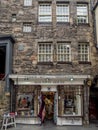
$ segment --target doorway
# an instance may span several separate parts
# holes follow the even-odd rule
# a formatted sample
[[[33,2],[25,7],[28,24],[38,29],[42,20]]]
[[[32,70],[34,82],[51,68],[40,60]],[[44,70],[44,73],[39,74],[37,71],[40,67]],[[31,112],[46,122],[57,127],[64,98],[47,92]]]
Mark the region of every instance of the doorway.
[[[0,67],[0,80],[2,80],[4,78],[5,74],[5,68],[6,54],[6,46],[0,46],[0,62],[1,60]]]
[[[95,88],[90,88],[90,98],[89,102],[90,100],[89,105],[89,114],[90,122],[96,122],[97,121],[98,123],[98,88],[97,87]]]
[[[54,114],[54,92],[42,92],[42,95],[46,96],[45,97],[45,102],[46,116],[46,120],[53,120]]]

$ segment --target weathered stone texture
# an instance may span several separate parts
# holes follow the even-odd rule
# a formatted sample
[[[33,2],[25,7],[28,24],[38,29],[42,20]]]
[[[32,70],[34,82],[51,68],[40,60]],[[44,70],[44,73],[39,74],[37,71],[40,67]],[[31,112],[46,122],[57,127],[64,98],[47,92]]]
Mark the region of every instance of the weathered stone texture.
[[[56,11],[56,0],[52,0],[53,11],[53,20],[51,24],[39,24],[38,21],[38,1],[34,0],[31,7],[25,7],[23,4],[23,0],[22,1],[18,0],[9,0],[11,1],[5,0],[1,0],[0,7],[0,35],[5,34],[10,34],[14,36],[16,41],[16,43],[14,47],[13,62],[13,69],[14,73],[25,74],[39,73],[40,74],[52,74],[50,73],[59,74],[92,74],[92,71],[94,76],[95,72],[93,66],[97,66],[98,62],[96,63],[97,56],[97,52],[95,46],[94,47],[93,32],[92,15],[90,9],[90,3],[89,6],[89,24],[87,25],[77,25],[76,20],[76,5],[77,0],[72,1],[73,0],[69,0],[70,12],[70,23],[66,24],[57,24],[55,15]],[[71,43],[72,57],[72,64],[58,64],[54,66],[48,65],[37,65],[37,46],[38,42],[42,42],[45,41],[49,41],[53,43],[55,49],[58,41],[67,41]],[[91,65],[86,64],[80,65],[78,61],[78,53],[77,48],[78,42],[89,42],[91,48],[90,51],[90,57]],[[32,26],[32,32],[30,33],[23,33],[22,28],[23,30],[23,23],[26,22],[30,22]],[[16,14],[16,20],[14,23],[12,20],[12,14]],[[22,50],[19,49],[21,44],[22,46],[23,44]],[[83,2],[90,2],[90,0],[86,0]],[[54,60],[55,62],[56,57],[54,54]],[[78,2],[81,1],[82,0],[78,0]],[[55,54],[56,52],[53,53]]]

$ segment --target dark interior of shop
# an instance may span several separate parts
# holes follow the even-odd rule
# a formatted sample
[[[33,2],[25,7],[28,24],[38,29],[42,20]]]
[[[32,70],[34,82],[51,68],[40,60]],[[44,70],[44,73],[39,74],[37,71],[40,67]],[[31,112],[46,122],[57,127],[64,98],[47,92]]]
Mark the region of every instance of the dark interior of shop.
[[[5,63],[6,51],[6,47],[4,46],[0,46],[0,79],[1,81],[4,76],[5,74]]]
[[[90,96],[89,109],[90,120],[92,121],[93,120],[98,120],[98,88],[96,87],[92,87],[94,88],[90,88]]]

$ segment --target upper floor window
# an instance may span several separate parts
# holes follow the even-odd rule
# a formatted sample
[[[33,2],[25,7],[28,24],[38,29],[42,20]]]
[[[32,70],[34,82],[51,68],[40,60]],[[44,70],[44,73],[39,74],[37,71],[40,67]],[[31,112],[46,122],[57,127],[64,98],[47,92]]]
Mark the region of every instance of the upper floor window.
[[[71,49],[70,44],[60,43],[58,43],[57,48],[57,61],[62,62],[70,62],[71,60]]]
[[[32,6],[32,0],[24,0],[24,6]]]
[[[78,52],[79,56],[78,54],[79,58],[79,62],[80,61],[86,62],[84,61],[88,62],[89,60],[89,45],[86,43],[82,43],[84,44],[80,43],[78,46]]]
[[[31,32],[32,30],[31,23],[24,23],[23,26],[23,32]]]
[[[53,60],[53,47],[51,43],[39,43],[38,48],[38,62],[52,62]]]
[[[57,22],[69,22],[69,5],[65,4],[57,4],[56,8],[56,12]]]
[[[45,4],[41,3],[39,6],[39,22],[51,22],[52,20],[52,14],[51,3],[43,3]]]
[[[78,4],[77,7],[77,23],[88,23],[88,8],[87,4]]]

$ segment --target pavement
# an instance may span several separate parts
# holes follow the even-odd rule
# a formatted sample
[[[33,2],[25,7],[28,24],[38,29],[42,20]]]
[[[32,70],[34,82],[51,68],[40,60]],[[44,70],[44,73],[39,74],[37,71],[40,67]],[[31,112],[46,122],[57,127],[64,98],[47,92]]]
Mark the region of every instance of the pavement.
[[[39,125],[29,125],[17,124],[15,129],[15,127],[12,127],[6,129],[8,130],[98,130],[98,124],[94,123],[96,124],[91,124],[87,126],[58,126],[54,124],[53,123],[48,121],[48,122],[43,123],[45,124]]]

